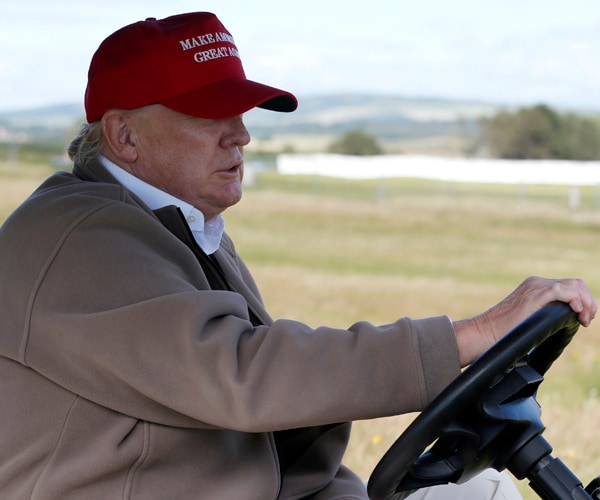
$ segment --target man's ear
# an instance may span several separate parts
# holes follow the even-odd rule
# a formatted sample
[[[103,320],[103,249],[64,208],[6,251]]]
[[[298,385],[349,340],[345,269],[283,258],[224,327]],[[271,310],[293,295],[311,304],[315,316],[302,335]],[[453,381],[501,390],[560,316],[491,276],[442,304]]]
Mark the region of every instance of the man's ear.
[[[131,126],[131,120],[128,120],[126,115],[123,111],[117,110],[109,110],[102,116],[102,127],[105,146],[109,148],[111,153],[119,160],[126,163],[132,163],[136,161],[138,157],[138,153],[135,138],[135,132]]]

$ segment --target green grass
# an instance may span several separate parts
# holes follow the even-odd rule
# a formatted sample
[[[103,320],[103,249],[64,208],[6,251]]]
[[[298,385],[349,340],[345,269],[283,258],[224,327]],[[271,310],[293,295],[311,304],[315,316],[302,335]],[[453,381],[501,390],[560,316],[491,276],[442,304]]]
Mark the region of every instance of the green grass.
[[[394,275],[454,280],[471,283],[513,284],[527,274],[560,275],[581,274],[589,255],[594,255],[600,218],[593,206],[593,190],[587,190],[583,197],[587,206],[576,211],[568,209],[566,189],[550,186],[533,186],[525,198],[516,186],[496,186],[462,185],[451,188],[435,181],[390,180],[385,199],[377,198],[375,184],[371,181],[347,181],[331,179],[310,180],[302,177],[283,178],[268,174],[259,178],[258,187],[246,193],[259,207],[245,211],[234,208],[228,218],[237,225],[235,232],[237,239],[251,233],[257,237],[243,240],[245,258],[258,263],[289,264],[315,271],[382,276]],[[277,195],[286,196],[284,210]],[[320,182],[320,188],[315,191],[311,182]],[[285,239],[273,238],[273,234],[285,234]],[[588,268],[585,272],[592,272],[600,280],[596,270]]]
[[[259,174],[257,182],[257,188],[283,192],[321,195],[331,197],[372,201],[383,201],[405,196],[446,196],[450,198],[475,195],[491,199],[497,199],[517,203],[528,201],[545,201],[566,204],[570,187],[549,185],[521,185],[499,184],[459,183],[433,180],[392,178],[388,179],[353,180],[314,176],[302,176],[298,175],[282,176],[273,171]],[[600,207],[600,186],[581,186],[582,207],[587,208]]]

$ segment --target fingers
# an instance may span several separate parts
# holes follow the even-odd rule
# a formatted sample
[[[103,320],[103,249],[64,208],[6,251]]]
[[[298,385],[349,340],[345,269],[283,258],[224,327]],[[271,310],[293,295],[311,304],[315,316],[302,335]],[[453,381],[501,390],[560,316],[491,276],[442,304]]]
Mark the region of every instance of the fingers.
[[[523,295],[533,299],[537,302],[537,307],[542,307],[552,301],[559,301],[568,303],[572,310],[578,314],[578,319],[582,325],[587,327],[595,317],[598,308],[598,304],[595,298],[583,280],[570,278],[564,279],[548,279],[536,277],[530,277],[515,291],[518,293],[519,288],[522,288]]]
[[[495,342],[532,314],[551,302],[558,301],[567,303],[577,313],[579,322],[587,327],[595,317],[598,307],[597,301],[583,280],[570,278],[564,279],[550,279],[533,276],[526,279],[508,296],[499,303],[473,318],[454,322],[461,363],[462,367],[469,363]]]
[[[598,305],[595,298],[587,287],[584,282],[580,280],[575,280],[578,282],[574,291],[575,295],[568,303],[574,312],[578,313],[578,318],[581,324],[586,327],[588,326],[594,318],[597,312]]]
[[[597,310],[597,302],[586,284],[581,279],[568,279],[564,280],[558,280],[557,285],[557,295],[556,299],[568,303],[573,311],[578,313],[578,319],[583,326],[587,327],[595,317]]]

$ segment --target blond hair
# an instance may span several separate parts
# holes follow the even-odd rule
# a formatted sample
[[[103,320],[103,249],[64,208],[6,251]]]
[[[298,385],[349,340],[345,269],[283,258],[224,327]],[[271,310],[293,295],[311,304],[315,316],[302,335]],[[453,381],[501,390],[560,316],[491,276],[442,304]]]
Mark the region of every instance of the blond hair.
[[[99,154],[104,140],[102,129],[101,120],[98,120],[91,123],[83,123],[77,136],[71,142],[67,150],[69,156],[75,164],[83,166]]]

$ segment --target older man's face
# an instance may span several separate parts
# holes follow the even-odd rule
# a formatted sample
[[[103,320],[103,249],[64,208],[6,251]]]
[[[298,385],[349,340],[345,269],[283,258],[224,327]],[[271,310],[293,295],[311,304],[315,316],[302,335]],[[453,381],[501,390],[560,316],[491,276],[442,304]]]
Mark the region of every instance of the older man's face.
[[[242,121],[242,116],[221,120],[211,120],[193,117],[176,112],[161,105],[153,105],[145,108],[139,113],[132,115],[136,132],[134,138],[138,156],[137,160],[128,166],[129,171],[146,182],[183,200],[199,209],[207,220],[212,218],[240,200],[242,195],[243,161],[242,149],[250,140],[250,136]]]

